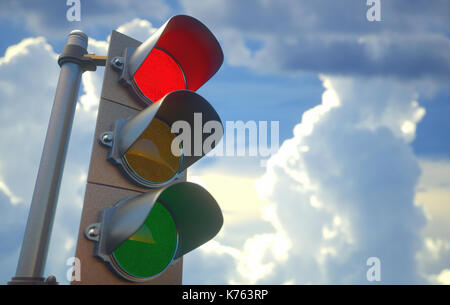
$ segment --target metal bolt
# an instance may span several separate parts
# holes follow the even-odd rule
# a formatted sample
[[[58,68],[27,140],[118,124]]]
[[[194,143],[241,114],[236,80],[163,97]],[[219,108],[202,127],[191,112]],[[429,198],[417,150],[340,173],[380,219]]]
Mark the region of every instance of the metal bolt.
[[[109,134],[104,134],[102,137],[102,141],[106,143],[111,143],[112,141],[112,136]]]
[[[52,275],[46,278],[48,279],[45,280],[45,284],[50,285],[56,285],[58,284],[57,280],[55,276]]]
[[[123,64],[123,58],[121,57],[115,57],[113,60],[113,64],[119,67],[121,67]]]
[[[98,234],[97,230],[93,228],[91,228],[88,232],[89,236],[92,237],[96,237]]]

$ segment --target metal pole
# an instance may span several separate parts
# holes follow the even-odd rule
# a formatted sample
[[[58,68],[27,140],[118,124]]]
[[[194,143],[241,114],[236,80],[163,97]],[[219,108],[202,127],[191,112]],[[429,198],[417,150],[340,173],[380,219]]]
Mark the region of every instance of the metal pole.
[[[83,69],[77,62],[67,61],[62,64],[47,132],[34,191],[30,208],[28,219],[15,277],[8,284],[39,284],[45,282],[43,276],[52,228],[64,166],[66,154],[70,136]],[[87,49],[88,38],[86,34],[80,31],[72,31],[68,36],[66,45],[78,46],[85,50]]]

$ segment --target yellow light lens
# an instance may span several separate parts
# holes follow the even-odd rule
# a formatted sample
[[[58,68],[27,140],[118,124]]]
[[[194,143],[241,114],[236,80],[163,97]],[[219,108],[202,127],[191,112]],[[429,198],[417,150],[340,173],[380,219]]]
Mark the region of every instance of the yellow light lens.
[[[172,142],[175,139],[176,135],[172,133],[169,126],[158,118],[154,118],[143,134],[139,137],[124,155],[126,163],[133,173],[143,179],[155,183],[162,183],[172,178],[177,172],[180,166],[181,156],[174,155],[171,150]]]

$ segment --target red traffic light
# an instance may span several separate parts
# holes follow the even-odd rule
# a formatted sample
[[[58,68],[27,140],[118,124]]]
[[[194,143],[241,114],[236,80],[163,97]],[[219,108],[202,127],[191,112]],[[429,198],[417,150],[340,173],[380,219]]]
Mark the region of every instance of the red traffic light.
[[[168,54],[162,50],[154,48],[146,58],[134,75],[134,80],[138,88],[146,97],[152,101],[156,101],[162,98],[166,93],[187,88],[183,72],[175,60]]]
[[[179,15],[171,18],[148,39],[134,50],[127,50],[124,60],[124,69],[121,77],[133,90],[145,104],[150,104],[158,100],[168,93],[177,90],[185,89],[196,91],[217,72],[223,62],[223,53],[219,43],[215,37],[207,27],[195,18],[183,15]]]

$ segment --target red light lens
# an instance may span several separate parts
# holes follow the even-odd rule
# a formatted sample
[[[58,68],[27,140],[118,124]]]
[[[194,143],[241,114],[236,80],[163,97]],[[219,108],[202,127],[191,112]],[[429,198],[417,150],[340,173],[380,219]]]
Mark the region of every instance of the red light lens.
[[[163,51],[159,49],[154,48],[147,57],[134,75],[135,82],[141,92],[149,99],[154,102],[165,96],[168,93],[177,90],[186,89],[186,85],[184,76],[182,70],[172,57]]]

